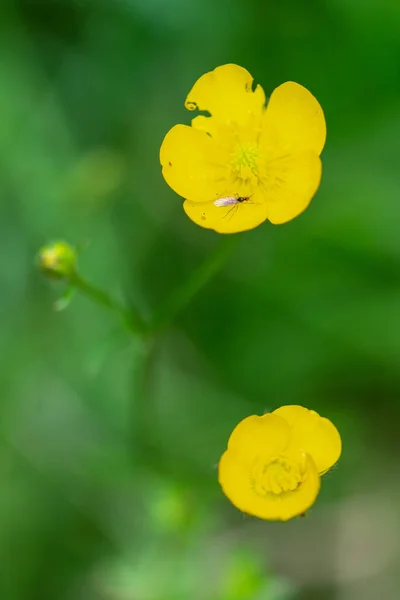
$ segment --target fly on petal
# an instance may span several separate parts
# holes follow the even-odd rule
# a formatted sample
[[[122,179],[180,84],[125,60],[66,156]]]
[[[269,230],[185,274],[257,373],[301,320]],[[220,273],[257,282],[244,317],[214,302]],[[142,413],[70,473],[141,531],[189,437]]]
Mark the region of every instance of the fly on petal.
[[[241,202],[235,197],[224,197],[226,198],[221,198],[214,201],[214,205],[217,207],[223,207],[238,204]]]

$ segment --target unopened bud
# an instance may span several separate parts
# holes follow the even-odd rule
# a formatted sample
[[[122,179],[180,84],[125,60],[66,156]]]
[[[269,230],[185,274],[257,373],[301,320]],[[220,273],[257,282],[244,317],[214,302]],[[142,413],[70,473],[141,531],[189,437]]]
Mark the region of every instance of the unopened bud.
[[[38,252],[38,259],[39,267],[46,276],[57,279],[70,279],[75,273],[77,258],[76,250],[66,242],[58,241],[45,246]]]

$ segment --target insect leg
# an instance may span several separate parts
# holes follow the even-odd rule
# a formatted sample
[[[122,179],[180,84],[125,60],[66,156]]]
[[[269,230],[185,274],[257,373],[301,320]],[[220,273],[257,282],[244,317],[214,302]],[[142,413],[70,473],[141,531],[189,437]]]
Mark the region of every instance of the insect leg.
[[[236,214],[239,208],[239,204],[236,204],[229,210],[223,218],[225,218],[229,216],[230,214],[229,220]]]

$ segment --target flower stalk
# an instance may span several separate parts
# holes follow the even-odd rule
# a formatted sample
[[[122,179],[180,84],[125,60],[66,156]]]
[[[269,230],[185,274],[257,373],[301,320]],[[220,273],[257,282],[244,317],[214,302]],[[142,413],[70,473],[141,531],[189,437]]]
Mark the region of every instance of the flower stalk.
[[[155,313],[149,329],[149,334],[154,335],[165,329],[175,318],[191,301],[195,296],[212,278],[225,264],[236,248],[241,237],[237,235],[235,236],[224,236],[217,245],[213,253],[193,272],[191,276],[178,287]]]
[[[80,292],[99,305],[112,311],[117,313],[121,316],[127,327],[134,335],[139,335],[143,334],[146,328],[144,321],[136,308],[132,307],[128,308],[118,301],[105,291],[95,286],[84,279],[79,273],[75,272],[70,281],[73,286]]]

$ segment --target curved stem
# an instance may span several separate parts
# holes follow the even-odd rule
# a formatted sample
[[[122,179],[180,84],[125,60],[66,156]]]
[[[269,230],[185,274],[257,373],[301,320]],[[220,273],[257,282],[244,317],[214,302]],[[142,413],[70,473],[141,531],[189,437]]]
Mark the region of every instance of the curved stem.
[[[187,306],[193,298],[223,266],[236,247],[240,238],[238,234],[224,236],[213,252],[191,275],[182,285],[177,288],[155,314],[151,323],[148,329],[148,333],[152,335],[158,333],[167,327],[181,310]]]
[[[156,347],[153,339],[144,339],[142,338],[135,341],[135,354],[133,362],[132,377],[133,399],[130,418],[127,418],[131,429],[132,453],[137,457],[139,454],[144,461],[149,441],[148,437],[150,432],[152,432],[152,410],[150,386],[152,381],[152,371]]]
[[[98,304],[120,314],[129,329],[135,334],[143,333],[145,329],[145,325],[140,315],[136,309],[128,308],[113,298],[106,292],[96,287],[84,279],[76,272],[71,279],[71,283],[76,289]]]
[[[136,349],[133,364],[133,382],[134,394],[133,411],[130,418],[131,426],[131,450],[136,459],[140,456],[154,455],[160,460],[157,443],[151,435],[152,427],[152,409],[150,384],[152,380],[152,369],[155,356],[155,336],[170,324],[179,312],[187,306],[193,298],[223,266],[236,247],[240,237],[239,235],[223,236],[214,250],[202,264],[192,272],[189,278],[177,288],[155,313],[149,325],[145,323],[137,309],[128,307],[121,303],[104,290],[100,289],[83,279],[79,273],[74,273],[70,280],[71,285],[76,289],[98,304],[120,315],[135,338]]]

